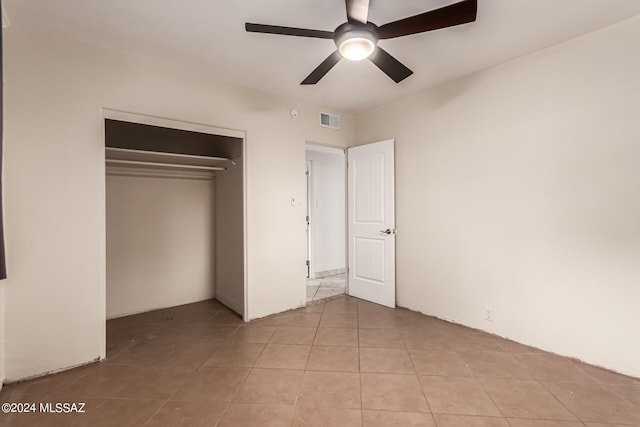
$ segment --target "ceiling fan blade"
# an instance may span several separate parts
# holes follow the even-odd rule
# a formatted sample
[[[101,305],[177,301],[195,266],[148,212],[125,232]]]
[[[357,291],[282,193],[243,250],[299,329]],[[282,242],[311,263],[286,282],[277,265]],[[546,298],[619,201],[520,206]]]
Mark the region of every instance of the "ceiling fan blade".
[[[404,36],[459,25],[475,21],[477,14],[477,0],[463,0],[463,1],[438,9],[396,21],[380,26],[378,30],[380,39],[386,39]]]
[[[358,22],[365,24],[368,22],[369,0],[345,0],[346,2],[347,15],[349,23]]]
[[[316,84],[326,74],[339,62],[342,57],[340,53],[337,50],[328,57],[308,76],[301,82],[301,85],[309,85]]]
[[[397,83],[398,83],[413,74],[413,72],[383,49],[378,46],[369,58],[375,65]]]
[[[252,23],[246,23],[245,28],[247,32],[252,32],[284,35],[315,38],[330,39],[334,39],[334,32],[328,31],[317,30],[296,28]]]

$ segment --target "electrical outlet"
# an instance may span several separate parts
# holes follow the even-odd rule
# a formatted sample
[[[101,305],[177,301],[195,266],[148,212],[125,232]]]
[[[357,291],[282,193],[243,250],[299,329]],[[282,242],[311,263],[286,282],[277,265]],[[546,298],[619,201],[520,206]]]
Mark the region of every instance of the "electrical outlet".
[[[493,321],[494,319],[494,313],[493,308],[489,306],[485,306],[485,320],[489,321]]]

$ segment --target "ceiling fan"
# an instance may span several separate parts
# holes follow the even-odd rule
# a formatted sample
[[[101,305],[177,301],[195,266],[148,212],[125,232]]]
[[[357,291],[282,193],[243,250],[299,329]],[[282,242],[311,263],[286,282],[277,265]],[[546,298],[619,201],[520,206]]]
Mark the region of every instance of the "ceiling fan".
[[[338,49],[327,58],[310,74],[300,84],[305,85],[315,84],[340,61],[342,57],[356,61],[368,58],[380,69],[397,83],[410,76],[413,72],[383,49],[377,45],[378,40],[395,38],[472,22],[476,21],[477,9],[477,0],[465,0],[434,10],[378,26],[368,21],[369,0],[345,0],[348,20],[333,31],[328,31],[249,23],[244,24],[247,32],[252,32],[327,39],[333,39]]]

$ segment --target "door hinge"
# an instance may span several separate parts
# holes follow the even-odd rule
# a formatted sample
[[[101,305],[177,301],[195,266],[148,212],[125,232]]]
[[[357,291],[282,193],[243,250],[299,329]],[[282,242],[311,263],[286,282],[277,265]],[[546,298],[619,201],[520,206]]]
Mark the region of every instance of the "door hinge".
[[[309,266],[310,265],[310,261],[308,260],[306,260],[306,266]]]

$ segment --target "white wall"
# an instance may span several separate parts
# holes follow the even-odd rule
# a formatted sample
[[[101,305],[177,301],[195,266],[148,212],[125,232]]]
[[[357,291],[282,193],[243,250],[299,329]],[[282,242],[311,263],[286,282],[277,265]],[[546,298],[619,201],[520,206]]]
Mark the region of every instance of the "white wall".
[[[362,143],[390,138],[396,139],[397,243],[397,292],[399,305],[509,337],[528,344],[640,377],[640,340],[631,338],[640,324],[640,183],[640,54],[640,17],[357,116],[357,142]],[[484,306],[494,307],[495,321],[484,321]]]
[[[106,316],[111,318],[210,299],[215,293],[214,262],[214,178],[183,178],[151,170],[145,175],[133,175],[120,168],[108,168],[106,180],[106,266]]]
[[[244,310],[244,270],[243,253],[244,247],[243,212],[243,184],[241,163],[236,166],[230,166],[226,172],[216,176],[215,181],[215,202],[216,206],[215,225],[215,269],[216,287],[215,298],[238,313],[243,314]]]
[[[308,148],[306,154],[306,159],[312,161],[311,181],[312,185],[311,194],[312,258],[311,263],[314,275],[333,270],[344,270],[346,257],[345,252],[345,224],[346,220],[345,203],[345,160],[344,153],[335,153],[314,151]]]
[[[345,147],[353,142],[354,126],[351,116],[341,114],[342,131],[318,127],[318,113],[326,108],[242,88],[215,80],[211,73],[199,74],[61,39],[15,24],[4,32],[5,136],[5,182],[7,259],[10,275],[6,284],[6,378],[11,381],[91,361],[104,354],[105,284],[105,185],[103,107],[238,130],[246,131],[246,197],[248,318],[256,318],[306,304],[304,280],[305,264],[305,214],[303,206],[290,207],[289,197],[305,197],[304,161],[306,139]],[[289,119],[288,109],[294,105],[301,112],[298,120]]]

